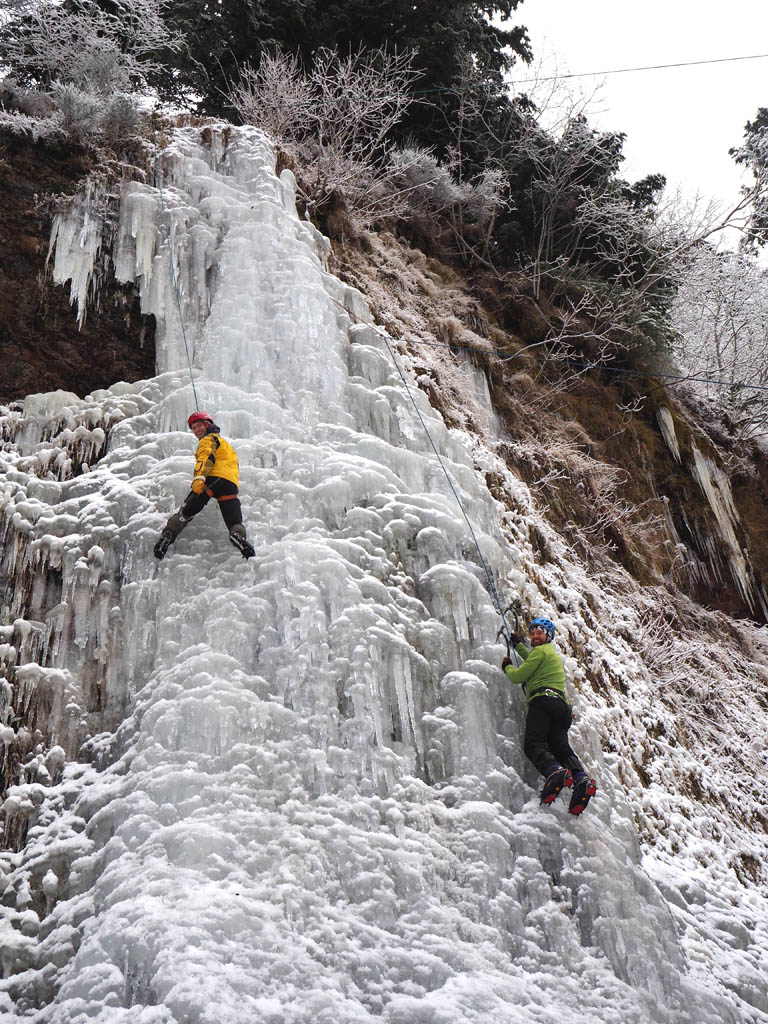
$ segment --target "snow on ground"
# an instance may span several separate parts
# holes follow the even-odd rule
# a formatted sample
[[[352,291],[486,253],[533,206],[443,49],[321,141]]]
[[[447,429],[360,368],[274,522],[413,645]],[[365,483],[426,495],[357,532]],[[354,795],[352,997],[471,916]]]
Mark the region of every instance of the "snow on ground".
[[[120,278],[140,280],[144,309],[158,317],[158,377],[89,396],[33,396],[3,419],[3,576],[9,579],[0,652],[7,680],[0,702],[4,748],[27,751],[3,806],[7,849],[1,856],[0,1021],[294,1024],[556,1022],[766,1022],[766,893],[738,878],[713,837],[699,863],[689,853],[703,827],[658,784],[637,782],[646,718],[654,710],[648,673],[629,642],[639,617],[553,545],[553,563],[537,565],[527,529],[546,529],[524,485],[504,472],[518,509],[510,516],[490,497],[468,437],[446,427],[416,387],[404,387],[381,335],[368,327],[365,300],[323,270],[324,242],[295,212],[290,171],[276,179],[271,145],[257,130],[178,131],[163,155],[164,193],[135,183],[125,186],[115,261]],[[538,804],[538,781],[520,750],[524,709],[499,670],[498,620],[477,549],[412,404],[416,402],[478,536],[484,562],[505,593],[556,619],[578,717],[573,739],[599,780],[600,792],[581,819]],[[194,403],[181,324],[195,368],[195,390],[239,452],[244,513],[257,555],[246,564],[229,544],[216,508],[209,508],[189,526],[161,565],[151,557],[156,534],[189,487],[194,440],[184,427]],[[643,855],[639,833],[665,817],[667,843]],[[57,254],[57,267],[77,267],[75,289],[87,288],[79,251]],[[181,320],[169,268],[163,213],[176,263]],[[77,246],[78,230],[59,225],[61,244]],[[763,638],[754,635],[755,663],[768,664]],[[686,752],[671,749],[669,772],[679,769]]]

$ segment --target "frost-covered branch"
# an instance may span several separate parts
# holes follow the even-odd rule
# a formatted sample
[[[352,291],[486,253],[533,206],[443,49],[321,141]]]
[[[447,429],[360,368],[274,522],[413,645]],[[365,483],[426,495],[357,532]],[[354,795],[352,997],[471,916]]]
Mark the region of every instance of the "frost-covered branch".
[[[71,136],[85,140],[89,135],[123,137],[133,132],[137,119],[136,95],[146,90],[147,77],[161,68],[151,55],[161,49],[173,51],[180,49],[182,38],[165,27],[164,16],[170,7],[170,0],[118,0],[108,12],[91,0],[75,0],[66,6],[47,0],[0,0],[0,17],[5,22],[0,44],[0,62],[9,70],[3,87],[12,110],[29,116],[30,97],[36,97],[37,114]]]
[[[412,86],[421,74],[413,68],[413,54],[378,49],[373,51],[360,50],[343,58],[336,50],[321,48],[315,55],[312,67],[307,71],[296,56],[280,52],[263,55],[258,68],[245,68],[239,82],[231,90],[227,99],[245,122],[259,125],[300,162],[307,203],[322,213],[335,196],[342,196],[346,205],[364,217],[399,212],[401,190],[393,184],[401,168],[390,164],[393,148],[388,137],[412,101]]]
[[[0,9],[4,8],[9,17],[0,46],[0,56],[18,79],[47,87],[54,81],[73,84],[105,95],[110,90],[129,91],[160,66],[148,56],[160,48],[178,50],[182,40],[166,28],[163,17],[170,6],[170,0],[133,0],[129,3],[117,2],[109,13],[91,0],[77,0],[67,7],[45,0],[19,4],[11,0],[0,0]]]
[[[677,334],[675,353],[681,367],[692,379],[687,386],[716,407],[740,438],[768,435],[768,273],[754,258],[745,253],[718,252],[708,247],[701,247],[688,262],[673,306],[672,317]]]

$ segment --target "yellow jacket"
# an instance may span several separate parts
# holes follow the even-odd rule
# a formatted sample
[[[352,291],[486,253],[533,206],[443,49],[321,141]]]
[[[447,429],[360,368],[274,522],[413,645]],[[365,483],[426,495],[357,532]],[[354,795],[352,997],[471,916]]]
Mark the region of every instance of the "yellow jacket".
[[[197,445],[195,466],[192,487],[193,493],[203,493],[205,478],[211,476],[226,479],[239,486],[239,470],[237,456],[232,446],[214,430],[201,438]]]

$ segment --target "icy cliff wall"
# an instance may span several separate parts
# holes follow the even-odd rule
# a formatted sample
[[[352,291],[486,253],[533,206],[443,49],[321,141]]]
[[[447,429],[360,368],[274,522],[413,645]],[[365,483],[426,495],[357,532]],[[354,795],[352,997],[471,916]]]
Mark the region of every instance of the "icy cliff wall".
[[[538,806],[534,778],[521,753],[521,705],[498,670],[497,618],[467,527],[412,404],[416,403],[474,526],[486,565],[535,612],[552,612],[532,580],[523,517],[532,511],[526,489],[514,480],[521,512],[507,521],[509,544],[466,437],[449,431],[416,388],[403,385],[380,334],[368,326],[364,299],[323,270],[324,242],[295,212],[290,172],[275,178],[273,148],[259,131],[222,128],[178,131],[162,155],[163,191],[134,183],[125,186],[115,263],[120,279],[139,281],[143,308],[157,317],[158,375],[150,381],[113,387],[81,401],[67,395],[36,396],[3,421],[3,731],[6,782],[0,1006],[5,1019],[59,1022],[319,1022],[658,1021],[741,1021],[744,998],[758,1007],[751,932],[737,985],[702,965],[691,973],[668,903],[641,867],[633,814],[618,785],[617,755],[603,756],[600,739],[612,709],[578,695],[584,674],[569,656],[569,681],[582,719],[575,738],[600,780],[602,797],[579,823]],[[161,566],[150,555],[156,532],[187,491],[194,444],[184,425],[194,403],[186,352],[190,351],[198,396],[239,450],[245,518],[257,553],[247,564],[230,548],[216,510],[211,507],[187,529]],[[594,620],[575,579],[552,579],[564,640],[594,636]],[[83,289],[88,262],[76,230],[63,230],[56,274]]]

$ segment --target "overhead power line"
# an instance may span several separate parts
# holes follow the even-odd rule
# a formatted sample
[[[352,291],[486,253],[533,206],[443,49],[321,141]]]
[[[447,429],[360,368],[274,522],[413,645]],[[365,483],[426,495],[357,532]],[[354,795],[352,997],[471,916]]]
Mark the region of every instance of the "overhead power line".
[[[732,62],[761,59],[768,58],[768,54],[742,56],[663,64],[578,73],[571,73],[520,80],[513,80],[510,84],[516,85],[573,78],[600,76],[645,71],[657,70]]]

